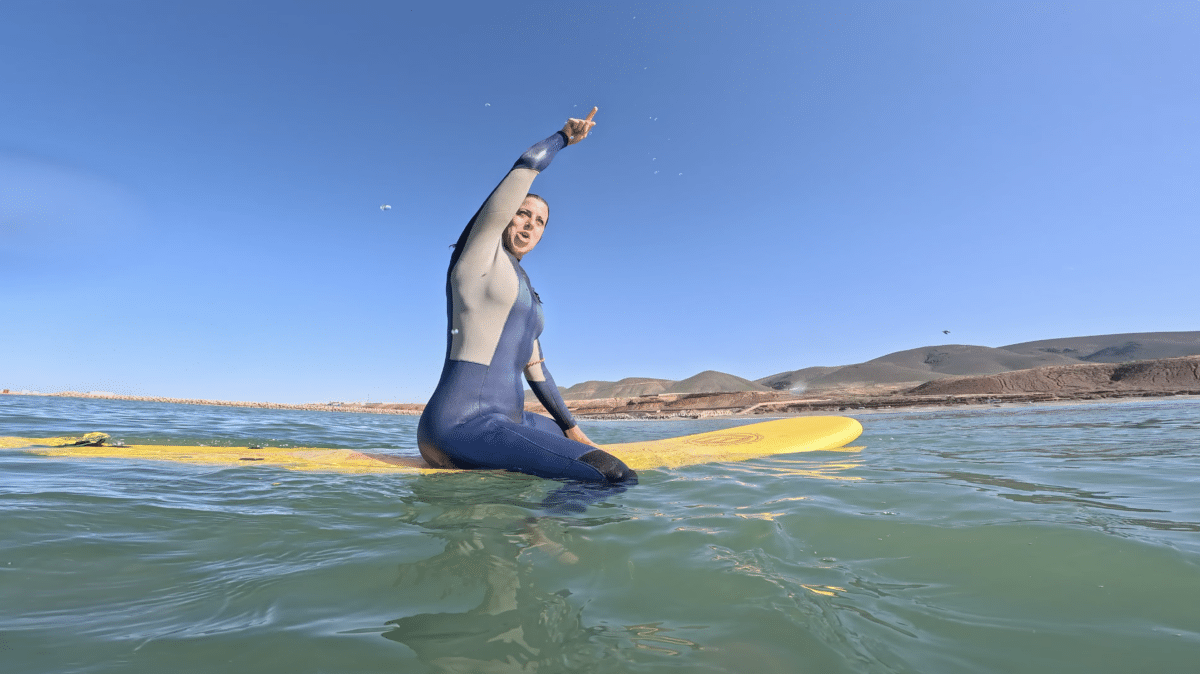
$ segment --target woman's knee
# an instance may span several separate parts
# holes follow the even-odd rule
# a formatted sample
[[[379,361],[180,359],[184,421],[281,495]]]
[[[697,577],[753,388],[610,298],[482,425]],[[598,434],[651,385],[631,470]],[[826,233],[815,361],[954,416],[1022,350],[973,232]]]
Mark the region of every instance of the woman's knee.
[[[601,473],[608,482],[637,482],[637,473],[618,458],[602,449],[595,449],[580,456],[578,460],[593,467]]]

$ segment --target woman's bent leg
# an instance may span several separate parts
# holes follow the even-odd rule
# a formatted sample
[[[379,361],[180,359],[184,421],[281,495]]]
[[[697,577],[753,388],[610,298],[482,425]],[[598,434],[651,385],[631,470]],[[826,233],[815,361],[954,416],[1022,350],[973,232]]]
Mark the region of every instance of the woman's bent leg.
[[[552,420],[538,415],[525,414],[524,424],[515,424],[507,418],[491,415],[471,420],[454,428],[443,445],[444,452],[459,468],[507,469],[550,478],[566,478],[590,481],[621,481],[635,478],[636,474],[615,457],[605,451],[566,438]]]

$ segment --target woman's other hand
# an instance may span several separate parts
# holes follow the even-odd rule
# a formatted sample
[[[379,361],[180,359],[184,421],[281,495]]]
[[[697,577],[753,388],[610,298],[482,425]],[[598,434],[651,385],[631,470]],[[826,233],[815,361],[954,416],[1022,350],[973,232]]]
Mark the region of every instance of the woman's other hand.
[[[590,445],[597,448],[601,448],[601,447],[589,439],[578,426],[574,426],[564,431],[564,435],[568,438],[575,441]]]

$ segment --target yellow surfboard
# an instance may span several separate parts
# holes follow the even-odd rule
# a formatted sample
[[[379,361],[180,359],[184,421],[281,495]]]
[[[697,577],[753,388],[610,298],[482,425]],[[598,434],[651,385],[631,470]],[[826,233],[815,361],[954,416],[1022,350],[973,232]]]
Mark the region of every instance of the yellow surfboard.
[[[112,444],[107,433],[90,433],[83,436],[43,438],[0,437],[0,449],[20,449],[36,454],[61,457],[142,459],[216,465],[271,465],[293,470],[353,473],[422,473],[440,471],[429,467],[419,456],[399,456],[346,449],[294,447],[246,447],[135,445]],[[604,445],[605,449],[636,470],[678,467],[697,464],[731,462],[775,455],[838,449],[857,438],[863,432],[859,421],[844,417],[817,416],[780,419],[698,434],[653,441]]]

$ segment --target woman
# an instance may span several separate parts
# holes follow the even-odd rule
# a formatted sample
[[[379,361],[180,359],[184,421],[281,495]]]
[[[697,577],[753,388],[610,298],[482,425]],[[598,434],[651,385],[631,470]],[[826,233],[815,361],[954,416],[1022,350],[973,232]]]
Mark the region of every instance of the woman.
[[[584,140],[593,126],[594,107],[586,119],[569,119],[562,130],[527,150],[480,208],[460,236],[451,258],[447,281],[449,328],[447,356],[439,384],[421,416],[418,431],[419,452],[432,467],[509,469],[545,477],[617,482],[635,479],[637,474],[615,457],[599,448],[577,427],[545,365],[538,339],[543,325],[541,303],[519,261],[538,244],[548,220],[548,206],[542,198],[528,192],[533,181],[563,147]],[[553,418],[524,412],[523,373],[534,393]]]

